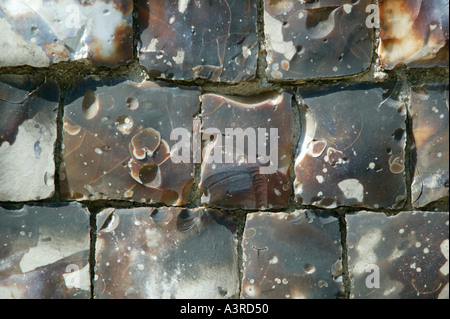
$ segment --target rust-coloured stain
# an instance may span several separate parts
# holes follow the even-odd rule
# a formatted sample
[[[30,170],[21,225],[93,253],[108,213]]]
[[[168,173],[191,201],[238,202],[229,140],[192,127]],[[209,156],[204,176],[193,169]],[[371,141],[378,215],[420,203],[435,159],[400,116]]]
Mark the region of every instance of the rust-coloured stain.
[[[392,69],[401,64],[417,67],[448,66],[449,56],[449,0],[379,0],[381,29],[380,37],[381,39],[378,51],[383,66],[387,69]]]

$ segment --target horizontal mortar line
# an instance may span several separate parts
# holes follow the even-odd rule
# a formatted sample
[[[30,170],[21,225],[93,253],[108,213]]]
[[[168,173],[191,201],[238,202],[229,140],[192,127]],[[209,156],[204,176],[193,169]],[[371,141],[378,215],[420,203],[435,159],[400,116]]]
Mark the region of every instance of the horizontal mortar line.
[[[341,206],[334,209],[330,209],[314,206],[304,206],[294,203],[289,207],[282,209],[265,210],[251,209],[244,209],[240,208],[234,209],[229,209],[216,207],[200,206],[173,206],[161,204],[148,204],[136,202],[120,202],[114,201],[101,205],[96,201],[35,201],[31,202],[0,202],[0,207],[6,208],[9,206],[42,206],[47,204],[49,207],[61,204],[77,203],[85,206],[90,210],[89,206],[95,206],[95,210],[101,211],[103,209],[113,208],[122,209],[145,208],[168,208],[191,209],[202,209],[213,210],[225,213],[241,214],[262,213],[276,214],[279,213],[289,213],[292,209],[297,210],[312,210],[344,215],[357,213],[363,211],[378,213],[393,214],[398,214],[402,212],[407,212],[411,211],[416,212],[430,212],[430,210],[425,208],[399,209],[376,209],[360,207],[346,206]],[[437,201],[436,204],[440,204]]]

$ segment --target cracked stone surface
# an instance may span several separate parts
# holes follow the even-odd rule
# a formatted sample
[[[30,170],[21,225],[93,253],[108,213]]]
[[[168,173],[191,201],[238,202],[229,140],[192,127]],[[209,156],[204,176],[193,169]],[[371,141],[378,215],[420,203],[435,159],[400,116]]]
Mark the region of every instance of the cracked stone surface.
[[[103,210],[97,217],[97,227],[95,297],[105,299],[113,298],[120,299],[130,298],[149,299],[215,299],[230,298],[238,294],[239,288],[237,245],[234,223],[227,217],[216,212],[202,209],[160,208],[111,209]]]
[[[393,299],[440,298],[449,299],[449,212],[403,212],[393,217],[388,217],[382,213],[361,212],[353,215],[347,215],[347,241],[349,261],[349,271],[352,282],[352,298],[359,299],[381,299],[386,298]]]
[[[172,130],[180,128],[192,135],[193,127],[193,119],[196,115],[199,103],[198,92],[194,89],[183,89],[150,82],[138,83],[121,79],[103,81],[87,78],[79,81],[65,101],[63,144],[63,155],[61,169],[61,192],[64,199],[86,200],[111,199],[161,203],[168,205],[183,205],[188,201],[193,181],[194,168],[192,161],[177,163],[171,158],[171,150],[177,141],[171,139]]]
[[[416,0],[412,1],[402,0],[379,0],[379,6],[381,31],[380,32],[380,40],[378,54],[385,69],[392,69],[402,64],[412,67],[423,67],[448,66],[449,60],[449,0]]]
[[[45,199],[51,197],[55,191],[54,180],[55,167],[54,160],[54,145],[56,141],[56,127],[57,111],[59,100],[59,89],[56,83],[51,80],[43,82],[26,75],[0,75],[0,201],[27,201]]]
[[[411,89],[410,110],[412,121],[413,136],[415,145],[415,171],[412,186],[412,201],[414,206],[418,207],[422,207],[430,203],[449,196],[449,94],[448,85],[441,84],[439,85],[425,85]]]
[[[372,29],[366,26],[367,15],[366,10],[371,1],[367,0],[354,1],[346,0],[332,0],[302,1],[286,0],[280,1],[264,0],[264,17],[267,57],[267,76],[274,80],[279,79],[288,80],[344,76],[361,73],[371,66],[373,51]]]
[[[139,31],[142,44],[139,50],[139,61],[153,74],[166,78],[177,80],[184,80],[196,78],[205,78],[213,81],[238,82],[255,77],[258,51],[258,47],[256,27],[257,19],[256,0],[218,0],[214,1],[198,0],[138,0],[139,22]]]
[[[300,91],[302,122],[303,133],[300,139],[299,152],[295,165],[296,178],[294,183],[296,199],[301,204],[330,208],[345,206],[384,208],[394,208],[403,206],[406,196],[404,153],[406,140],[406,106],[399,100],[397,86],[393,83],[384,86],[362,83],[355,85],[330,87],[326,89],[309,89]]]
[[[35,0],[1,0],[0,5],[0,27],[2,34],[0,41],[0,66],[15,66],[28,65],[36,67],[46,67],[62,61],[73,61],[83,59],[88,59],[98,65],[115,66],[125,64],[133,58],[133,45],[132,22],[133,0],[98,0],[94,1],[62,0],[49,1]]]
[[[275,214],[263,213],[256,213],[248,214],[242,242],[243,254],[243,276],[241,292],[241,297],[247,299],[329,299],[335,299],[343,290],[341,272],[342,274],[340,234],[338,219],[329,214],[316,211],[297,211],[293,214],[279,213]]]
[[[203,150],[203,159],[201,167],[201,181],[199,185],[203,192],[202,203],[212,206],[226,208],[261,209],[279,208],[286,207],[291,193],[291,185],[289,175],[292,155],[294,123],[294,116],[291,104],[292,100],[292,95],[288,93],[271,93],[253,97],[228,97],[215,94],[208,94],[202,95],[202,138],[206,141]]]
[[[0,299],[62,299],[71,298],[84,299],[90,297],[89,251],[90,245],[89,212],[79,204],[72,203],[67,205],[35,206],[26,206],[16,210],[4,208],[0,208]]]

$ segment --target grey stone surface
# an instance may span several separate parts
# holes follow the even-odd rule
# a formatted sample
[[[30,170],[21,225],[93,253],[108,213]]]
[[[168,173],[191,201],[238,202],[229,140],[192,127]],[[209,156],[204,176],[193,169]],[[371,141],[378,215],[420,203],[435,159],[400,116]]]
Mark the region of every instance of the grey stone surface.
[[[56,129],[57,112],[59,101],[59,89],[56,83],[51,80],[40,82],[28,75],[0,75],[0,201],[28,201],[50,198],[55,191],[54,182],[55,167],[54,158],[54,148],[57,135]]]
[[[95,297],[101,299],[173,299],[218,299],[236,297],[239,290],[237,243],[235,235],[235,226],[231,219],[216,212],[201,209],[159,208],[111,209],[103,210],[97,217],[97,231],[95,285]]]
[[[415,165],[412,186],[412,202],[415,207],[423,207],[430,203],[444,198],[449,196],[449,94],[448,85],[440,84],[436,85],[425,85],[411,88],[410,107],[414,145],[413,159]]]
[[[267,64],[266,75],[273,80],[290,80],[345,76],[360,73],[368,69],[372,61],[373,50],[372,29],[366,26],[367,15],[366,10],[371,1],[367,0],[354,1],[346,0],[328,0],[306,1],[285,0],[280,1],[264,0],[264,29],[266,38]]]
[[[192,154],[188,154],[188,162],[174,162],[171,151],[181,137],[172,135],[173,130],[184,129],[186,135],[192,135],[195,117],[199,106],[198,90],[189,88],[170,87],[162,83],[146,82],[139,83],[123,79],[97,80],[91,77],[78,81],[74,88],[68,95],[65,101],[62,162],[61,169],[61,194],[64,199],[75,200],[86,200],[113,199],[144,202],[161,203],[168,205],[183,205],[188,201],[194,177],[194,164],[189,159]],[[192,153],[192,143],[186,153]]]
[[[245,97],[233,97],[214,94],[205,94],[201,96],[202,106],[202,138],[204,142],[201,170],[201,180],[199,186],[203,190],[202,204],[224,208],[263,209],[275,209],[287,207],[292,190],[291,183],[289,179],[291,166],[294,131],[294,114],[292,108],[292,94],[285,92],[273,92],[259,96]]]
[[[340,235],[338,219],[329,214],[316,211],[298,211],[293,214],[279,213],[256,213],[248,214],[242,243],[243,251],[243,277],[241,291],[241,297],[247,299],[335,299],[343,291]]]
[[[0,208],[0,298],[29,299],[90,298],[89,254],[90,244],[89,213],[82,205],[74,204],[43,206],[26,206],[18,210]]]
[[[449,212],[403,212],[393,217],[387,217],[384,213],[361,212],[356,214],[350,214],[346,216],[347,224],[347,239],[349,262],[349,272],[352,282],[351,297],[357,299],[384,299],[449,298]]]
[[[186,80],[196,78],[205,78],[213,81],[228,82],[238,82],[254,78],[256,73],[257,60],[259,48],[257,38],[257,15],[256,0],[217,0],[213,1],[197,0],[154,0],[150,1],[138,0],[140,39],[142,43],[139,52],[140,63],[148,69],[154,75],[173,80]]]
[[[302,131],[295,167],[296,178],[294,183],[296,199],[300,204],[331,208],[338,206],[348,206],[382,208],[395,208],[402,207],[406,200],[405,163],[406,129],[406,106],[399,98],[399,86],[391,83],[380,85],[362,83],[345,86],[333,86],[323,89],[303,89],[298,92],[301,101]]]

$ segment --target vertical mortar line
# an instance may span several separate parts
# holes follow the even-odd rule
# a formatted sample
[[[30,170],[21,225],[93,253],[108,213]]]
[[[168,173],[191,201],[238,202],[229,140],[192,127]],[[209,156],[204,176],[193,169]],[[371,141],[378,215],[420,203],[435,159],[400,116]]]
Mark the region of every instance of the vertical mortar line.
[[[415,172],[415,168],[414,159],[412,155],[414,150],[414,140],[412,128],[412,120],[410,112],[410,87],[408,78],[407,77],[403,88],[403,97],[402,101],[404,102],[406,110],[406,134],[405,157],[405,175],[406,197],[407,195],[406,202],[404,208],[406,210],[413,210],[412,195],[412,185],[413,179]]]
[[[257,65],[256,80],[264,82],[262,83],[267,83],[267,79],[265,71],[267,66],[267,59],[266,61],[267,53],[265,47],[265,43],[264,20],[264,0],[257,0],[257,36],[259,47],[258,57],[257,61]]]
[[[55,193],[53,197],[53,201],[59,202],[61,201],[60,178],[60,169],[62,161],[63,141],[64,117],[64,103],[66,91],[62,89],[61,84],[57,81],[60,91],[60,95],[58,105],[56,124],[56,139],[54,147],[54,158],[55,168],[54,179]]]
[[[295,165],[296,159],[300,146],[299,144],[302,133],[302,129],[301,112],[299,107],[300,103],[300,100],[298,96],[297,87],[293,87],[293,96],[291,101],[291,105],[294,114],[293,141],[291,156],[292,156],[291,163],[290,177],[291,187],[292,193],[289,199],[289,204],[295,205],[295,190],[294,185],[296,177],[295,172]]]
[[[201,180],[201,163],[193,163],[194,172],[193,170],[194,176],[194,181],[192,185],[192,188],[188,204],[193,207],[201,207],[201,198],[202,192],[199,187]],[[199,102],[196,115],[197,118],[200,122],[200,126],[197,128],[201,138],[201,134],[203,123],[202,113],[203,107],[203,103],[201,99],[203,92],[203,87],[198,87],[199,97]],[[202,162],[203,141],[201,139],[200,151],[200,158]],[[193,155],[194,157],[195,150],[193,149],[194,143],[191,144],[192,147]],[[194,140],[195,136],[193,133],[192,137]],[[196,129],[193,125],[193,130]]]
[[[95,295],[95,277],[96,255],[96,246],[97,232],[96,217],[96,213],[91,211],[91,209],[89,209],[90,215],[90,247],[89,260],[90,280],[91,298],[89,299],[94,299]]]
[[[241,299],[240,298],[242,291],[242,286],[244,270],[243,263],[243,249],[242,245],[247,213],[245,212],[241,212],[243,213],[238,212],[235,218],[235,220],[237,227],[236,235],[237,237],[237,250],[238,258],[237,263],[238,263],[237,267],[238,275],[238,292],[237,299]]]
[[[348,256],[347,235],[347,231],[346,212],[341,213],[343,214],[339,214],[339,223],[341,236],[342,260],[343,273],[342,274],[343,278],[344,290],[344,294],[343,299],[350,299],[351,293],[351,278],[349,272]]]
[[[138,47],[140,42],[140,38],[138,30],[138,0],[133,0],[132,20],[133,36],[133,61],[137,61],[138,63]]]

